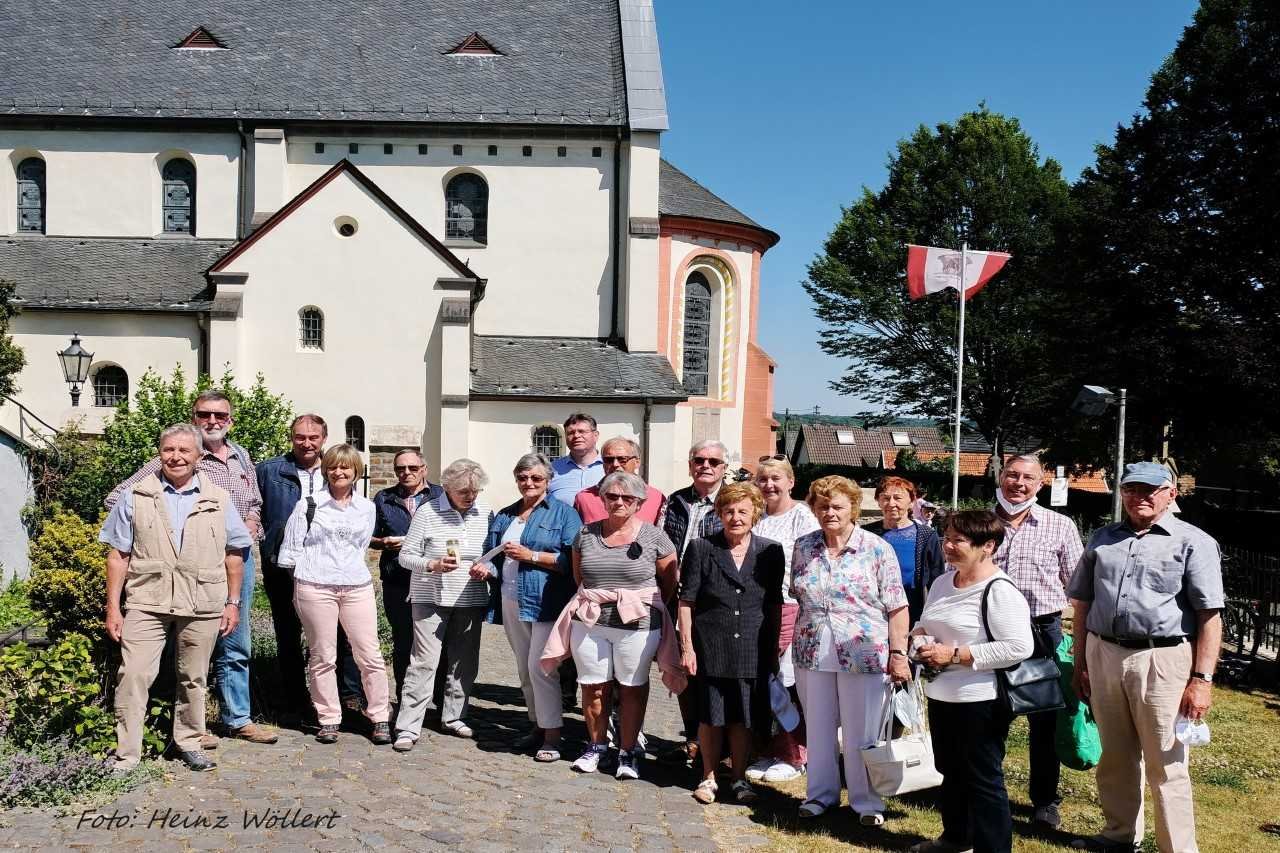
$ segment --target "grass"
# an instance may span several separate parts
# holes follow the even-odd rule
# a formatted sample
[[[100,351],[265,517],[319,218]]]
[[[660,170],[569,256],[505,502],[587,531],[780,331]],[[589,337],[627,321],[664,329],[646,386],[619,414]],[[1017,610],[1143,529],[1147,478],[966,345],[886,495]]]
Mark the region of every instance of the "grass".
[[[1213,742],[1192,751],[1191,764],[1199,842],[1202,853],[1280,853],[1280,833],[1262,827],[1280,821],[1280,699],[1274,694],[1217,688],[1209,718]],[[885,825],[878,829],[862,828],[846,806],[814,823],[798,823],[794,812],[804,797],[804,780],[772,786],[760,783],[761,802],[749,816],[755,827],[745,827],[734,815],[742,813],[740,807],[712,806],[710,816],[720,844],[730,850],[738,849],[734,837],[745,832],[765,834],[770,843],[761,849],[773,853],[804,850],[808,853],[847,853],[851,851],[900,851],[921,840],[939,836],[942,827],[929,792],[889,800]],[[1014,819],[1014,849],[1020,853],[1045,853],[1067,849],[1072,838],[1097,832],[1103,825],[1093,773],[1063,769],[1061,788],[1063,827],[1059,833],[1041,834],[1030,828],[1031,808],[1027,796],[1028,766],[1026,721],[1018,720],[1010,734],[1005,768]],[[1156,851],[1152,829],[1152,812],[1148,799],[1145,851]]]

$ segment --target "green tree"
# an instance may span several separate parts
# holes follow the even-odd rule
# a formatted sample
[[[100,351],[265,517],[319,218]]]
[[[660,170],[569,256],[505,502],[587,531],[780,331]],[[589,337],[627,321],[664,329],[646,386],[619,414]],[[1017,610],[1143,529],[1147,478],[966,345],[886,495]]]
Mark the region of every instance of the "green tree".
[[[18,313],[11,303],[16,287],[15,282],[0,279],[0,404],[3,404],[3,397],[12,395],[17,391],[16,378],[26,363],[25,355],[20,347],[14,343],[9,330],[10,319]]]
[[[890,155],[888,183],[878,193],[865,188],[859,201],[845,209],[819,256],[811,263],[806,287],[827,330],[820,343],[825,351],[853,362],[843,378],[831,384],[838,391],[943,420],[953,414],[958,302],[952,290],[916,301],[909,300],[905,279],[906,243],[958,248],[966,240],[974,249],[1008,251],[1014,257],[996,279],[966,305],[965,418],[996,448],[1034,433],[1052,402],[1064,393],[1052,375],[1038,370],[1046,361],[1042,327],[1056,315],[1054,249],[1069,220],[1072,199],[1055,160],[1043,159],[1017,121],[982,108],[931,129],[921,126]]]

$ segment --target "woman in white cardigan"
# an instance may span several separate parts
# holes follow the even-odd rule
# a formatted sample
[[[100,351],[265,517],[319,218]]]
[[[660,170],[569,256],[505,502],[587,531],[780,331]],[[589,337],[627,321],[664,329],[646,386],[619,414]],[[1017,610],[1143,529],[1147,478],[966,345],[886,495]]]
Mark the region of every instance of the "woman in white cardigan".
[[[1010,853],[1012,841],[1012,824],[1002,767],[1011,717],[999,697],[994,670],[1011,666],[1029,657],[1034,648],[1028,603],[1005,573],[996,568],[991,557],[1004,538],[1004,525],[991,510],[972,510],[949,514],[943,547],[945,558],[955,570],[938,577],[931,587],[914,634],[933,638],[918,649],[918,659],[935,675],[926,685],[929,720],[937,770],[944,776],[939,804],[943,825],[942,837],[912,846],[918,853],[945,853],[971,849],[976,853]],[[985,595],[990,636],[983,626],[982,603]]]

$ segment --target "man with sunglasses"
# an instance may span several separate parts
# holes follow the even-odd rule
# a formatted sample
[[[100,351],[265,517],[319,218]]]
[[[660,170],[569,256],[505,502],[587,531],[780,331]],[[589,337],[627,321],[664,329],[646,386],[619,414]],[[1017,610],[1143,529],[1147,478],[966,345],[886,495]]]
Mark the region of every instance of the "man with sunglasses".
[[[640,446],[634,441],[618,435],[604,443],[601,456],[604,477],[619,470],[638,475],[641,464]],[[578,492],[573,504],[584,524],[602,520],[609,515],[597,484]],[[637,511],[637,517],[657,527],[665,505],[665,497],[659,489],[646,485],[647,496]]]
[[[192,422],[200,432],[203,448],[196,469],[228,493],[241,519],[255,542],[262,539],[262,500],[253,463],[247,450],[226,437],[234,424],[232,402],[225,393],[209,389],[197,396],[193,404]],[[252,604],[255,569],[251,547],[243,550],[243,574],[238,607],[242,615],[234,631],[218,638],[213,653],[210,670],[215,682],[218,699],[220,721],[229,736],[259,744],[273,744],[279,739],[275,733],[251,721],[249,670],[251,644],[249,612]],[[158,455],[116,487],[104,502],[110,511],[125,492],[163,468]],[[216,748],[218,738],[206,731],[200,738],[203,749]]]
[[[603,462],[597,448],[599,434],[596,419],[588,414],[579,412],[570,415],[563,424],[566,443],[569,453],[552,461],[553,477],[548,488],[548,496],[572,506],[579,492],[600,482],[605,474]]]
[[[392,631],[393,667],[396,688],[395,703],[398,707],[413,642],[412,607],[408,600],[412,573],[398,564],[400,548],[416,511],[424,503],[439,497],[443,489],[427,480],[428,469],[419,449],[405,448],[397,452],[393,460],[393,470],[397,479],[397,485],[380,490],[373,499],[376,513],[375,526],[370,548],[381,551],[379,562],[384,608]]]
[[[682,560],[690,542],[722,531],[722,524],[714,509],[715,498],[724,482],[725,468],[727,464],[727,449],[720,441],[704,440],[694,444],[689,453],[689,471],[692,481],[690,485],[674,492],[668,498],[662,528],[677,549],[677,561]],[[678,695],[686,742],[661,756],[664,761],[693,764],[697,757],[698,718],[696,704],[696,690],[686,690]]]

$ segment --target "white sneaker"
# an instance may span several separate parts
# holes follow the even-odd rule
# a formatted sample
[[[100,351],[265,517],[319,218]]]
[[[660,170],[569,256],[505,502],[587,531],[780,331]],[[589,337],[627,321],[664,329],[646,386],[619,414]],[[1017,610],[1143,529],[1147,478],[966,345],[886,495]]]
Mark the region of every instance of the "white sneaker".
[[[638,765],[638,759],[635,752],[621,751],[620,749],[618,759],[618,764],[615,775],[618,780],[634,780],[639,778]]]
[[[793,780],[805,775],[805,769],[803,766],[797,767],[787,762],[779,761],[771,766],[763,775],[763,780],[769,782],[784,782]]]
[[[597,772],[600,761],[608,748],[606,744],[594,744],[588,746],[587,750],[576,760],[572,763],[571,767],[574,771],[582,773],[592,773]]]
[[[746,777],[753,781],[761,781],[765,776],[766,772],[772,768],[775,764],[775,759],[766,757],[760,759],[748,767],[745,773]]]

